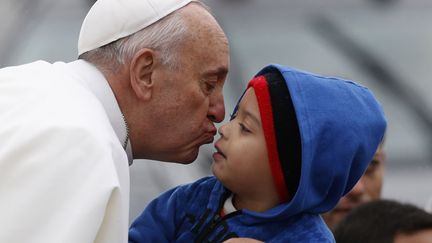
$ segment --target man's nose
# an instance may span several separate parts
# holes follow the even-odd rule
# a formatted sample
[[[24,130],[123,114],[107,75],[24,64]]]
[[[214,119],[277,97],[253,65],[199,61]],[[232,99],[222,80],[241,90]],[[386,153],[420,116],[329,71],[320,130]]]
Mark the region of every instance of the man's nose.
[[[212,121],[218,123],[223,121],[225,116],[225,112],[224,99],[222,94],[220,91],[220,94],[215,95],[210,98],[210,102],[208,114],[208,118]]]

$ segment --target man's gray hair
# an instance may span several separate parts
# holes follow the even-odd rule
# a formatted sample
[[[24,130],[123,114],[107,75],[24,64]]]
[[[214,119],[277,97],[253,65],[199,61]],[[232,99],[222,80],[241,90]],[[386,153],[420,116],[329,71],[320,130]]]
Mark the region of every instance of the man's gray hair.
[[[95,65],[99,68],[106,71],[114,71],[124,65],[129,64],[134,55],[141,49],[146,48],[152,49],[160,53],[160,61],[165,65],[173,69],[177,68],[178,64],[178,48],[185,40],[188,33],[188,25],[180,11],[175,11],[151,25],[129,36],[125,37],[101,47],[87,52],[79,56],[79,59],[83,59]],[[208,7],[202,3],[197,1],[191,4],[197,4],[208,10]]]

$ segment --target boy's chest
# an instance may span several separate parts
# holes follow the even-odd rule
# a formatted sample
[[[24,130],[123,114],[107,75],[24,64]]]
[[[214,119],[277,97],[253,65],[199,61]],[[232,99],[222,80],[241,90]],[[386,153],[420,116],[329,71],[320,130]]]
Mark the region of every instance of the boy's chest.
[[[230,229],[229,218],[221,217],[216,211],[216,209],[206,208],[202,210],[188,210],[184,213],[179,221],[180,223],[177,228],[177,238],[176,242],[222,242],[227,239],[238,236],[234,231]]]

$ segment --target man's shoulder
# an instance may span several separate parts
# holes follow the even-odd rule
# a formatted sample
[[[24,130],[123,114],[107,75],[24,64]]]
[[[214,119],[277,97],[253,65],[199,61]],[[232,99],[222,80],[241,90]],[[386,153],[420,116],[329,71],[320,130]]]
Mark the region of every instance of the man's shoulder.
[[[15,70],[17,75],[9,74],[6,75],[0,74],[0,78],[1,82],[0,87],[1,91],[0,110],[1,108],[0,120],[2,124],[8,124],[15,130],[23,129],[28,130],[32,129],[39,130],[47,129],[68,131],[68,129],[72,131],[77,129],[91,133],[94,131],[106,132],[112,129],[105,110],[97,97],[84,86],[78,82],[74,82],[72,78],[65,75],[50,73],[50,63],[39,62],[41,63],[27,64],[33,67],[27,68],[17,68],[27,74],[23,75]],[[28,72],[36,66],[46,70],[39,70],[32,78]]]
[[[97,97],[84,85],[74,76],[55,67],[55,65],[65,65],[65,63],[59,63],[53,64],[42,61],[32,63],[0,70],[0,73],[0,110],[2,110],[2,114],[0,114],[0,122],[6,126],[3,126],[3,132],[14,131],[14,135],[20,133],[27,134],[38,134],[42,133],[47,134],[72,134],[76,133],[83,134],[87,137],[107,141],[109,140],[116,141],[115,135],[107,114],[103,106]],[[0,135],[4,135],[1,128],[0,129]],[[77,136],[69,136],[73,138]]]

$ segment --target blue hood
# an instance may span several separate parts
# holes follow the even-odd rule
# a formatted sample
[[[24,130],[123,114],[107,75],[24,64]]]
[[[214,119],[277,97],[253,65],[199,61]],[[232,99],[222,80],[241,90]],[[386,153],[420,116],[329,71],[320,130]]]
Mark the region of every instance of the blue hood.
[[[340,198],[352,189],[366,169],[384,135],[386,127],[386,122],[382,108],[373,95],[368,89],[354,82],[335,78],[325,77],[275,64],[263,68],[256,76],[264,75],[269,72],[280,72],[284,78],[291,96],[300,132],[301,146],[301,174],[297,191],[290,201],[271,209],[264,213],[256,213],[245,210],[246,214],[259,218],[284,217],[295,215],[299,213],[322,213],[330,210],[336,205]]]

